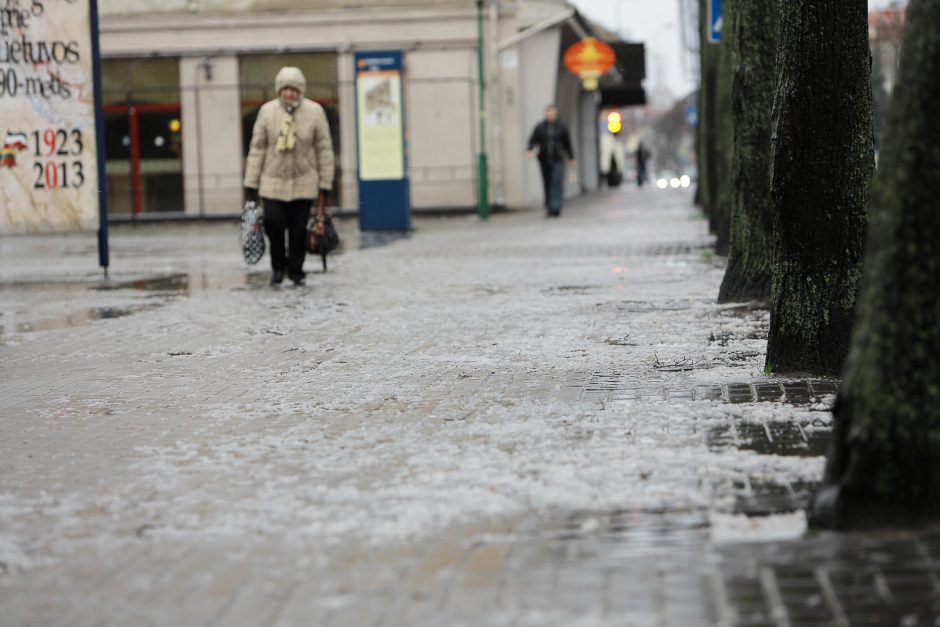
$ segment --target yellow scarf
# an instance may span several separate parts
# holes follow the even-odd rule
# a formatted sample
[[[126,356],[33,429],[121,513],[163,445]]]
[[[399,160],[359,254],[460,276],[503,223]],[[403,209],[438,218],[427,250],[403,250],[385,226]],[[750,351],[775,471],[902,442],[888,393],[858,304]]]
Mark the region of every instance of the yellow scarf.
[[[293,150],[296,144],[295,125],[295,119],[293,113],[286,113],[283,120],[277,140],[277,151],[281,152]]]

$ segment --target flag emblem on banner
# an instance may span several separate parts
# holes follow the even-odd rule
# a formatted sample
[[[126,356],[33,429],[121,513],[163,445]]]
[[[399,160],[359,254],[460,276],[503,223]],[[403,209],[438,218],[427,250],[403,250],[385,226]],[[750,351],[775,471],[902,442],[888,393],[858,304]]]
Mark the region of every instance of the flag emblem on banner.
[[[3,145],[0,149],[0,167],[8,167],[13,168],[16,164],[16,157],[18,152],[28,148],[28,139],[26,133],[10,132],[8,131]]]

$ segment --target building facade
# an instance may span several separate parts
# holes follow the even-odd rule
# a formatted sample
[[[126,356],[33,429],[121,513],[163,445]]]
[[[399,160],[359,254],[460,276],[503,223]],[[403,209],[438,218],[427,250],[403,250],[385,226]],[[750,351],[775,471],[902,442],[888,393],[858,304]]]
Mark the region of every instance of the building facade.
[[[339,0],[100,0],[107,148],[107,173],[111,214],[184,214],[196,216],[227,215],[239,212],[242,200],[241,175],[254,117],[262,102],[274,97],[273,76],[282,65],[300,66],[308,79],[308,96],[324,105],[330,117],[337,160],[337,202],[342,208],[358,207],[356,124],[353,55],[358,50],[403,50],[405,57],[404,91],[407,159],[414,210],[468,208],[476,205],[480,128],[477,5],[471,0],[369,0],[368,5]],[[587,33],[591,26],[562,0],[485,1],[484,5],[485,77],[491,202],[513,208],[539,204],[542,190],[537,167],[523,158],[527,137],[548,103],[557,103],[571,130],[578,155],[577,176],[569,179],[569,195],[598,187],[598,93],[583,91],[577,78],[565,72],[561,62],[563,49]]]

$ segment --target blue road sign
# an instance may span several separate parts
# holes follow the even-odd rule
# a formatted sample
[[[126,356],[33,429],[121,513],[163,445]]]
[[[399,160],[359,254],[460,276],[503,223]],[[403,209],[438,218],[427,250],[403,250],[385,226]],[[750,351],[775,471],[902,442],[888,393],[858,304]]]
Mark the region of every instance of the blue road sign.
[[[723,21],[722,0],[708,0],[708,41],[711,43],[720,43]]]
[[[688,106],[686,110],[686,122],[689,127],[696,127],[698,124],[699,114],[698,110],[698,106],[693,104]]]

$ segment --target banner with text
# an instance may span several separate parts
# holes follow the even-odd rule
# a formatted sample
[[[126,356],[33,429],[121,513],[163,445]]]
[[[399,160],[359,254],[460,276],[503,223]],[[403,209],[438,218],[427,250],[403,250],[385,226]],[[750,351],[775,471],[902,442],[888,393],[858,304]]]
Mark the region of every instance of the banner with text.
[[[0,142],[0,233],[62,232],[92,230],[99,227],[99,205],[90,0],[0,0]]]

